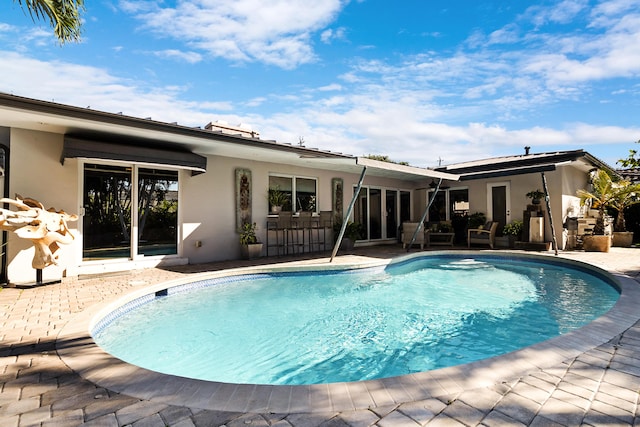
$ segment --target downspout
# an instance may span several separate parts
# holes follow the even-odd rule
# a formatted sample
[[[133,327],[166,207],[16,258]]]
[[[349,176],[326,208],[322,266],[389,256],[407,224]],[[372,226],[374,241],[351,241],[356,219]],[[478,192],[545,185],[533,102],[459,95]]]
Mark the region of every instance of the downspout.
[[[440,186],[442,182],[442,178],[439,178],[438,184],[435,188],[432,198],[429,201],[420,219],[412,237],[410,244],[408,245],[407,252],[408,252],[414,243],[416,239],[418,234],[421,230],[424,224],[424,220],[425,220],[429,210],[439,190]]]
[[[552,237],[554,250],[556,257],[558,254],[558,249],[556,236],[555,231],[553,224],[553,220],[551,208],[550,203],[550,199],[548,191],[546,178],[544,172],[541,172],[543,187],[545,195],[545,199],[547,210],[549,216],[549,220],[552,233]]]
[[[338,251],[340,244],[345,232],[348,220],[351,215],[353,209],[357,198],[361,189],[364,178],[366,173],[367,167],[363,165],[363,168],[358,184],[346,213],[343,219],[341,229],[338,236],[334,246],[330,260],[332,262]]]

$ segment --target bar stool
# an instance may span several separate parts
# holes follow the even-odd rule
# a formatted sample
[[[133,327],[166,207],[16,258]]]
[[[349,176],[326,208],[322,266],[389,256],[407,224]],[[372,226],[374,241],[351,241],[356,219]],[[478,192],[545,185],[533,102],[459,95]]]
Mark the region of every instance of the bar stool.
[[[304,254],[306,246],[308,250],[311,251],[311,230],[312,212],[308,211],[301,211],[295,219],[296,235],[297,240],[295,244]],[[303,239],[300,241],[299,239]]]
[[[282,240],[283,254],[288,255],[290,250],[290,249],[295,250],[295,242],[297,242],[293,231],[296,225],[293,222],[293,213],[290,211],[283,211],[279,213],[279,226],[278,226],[281,231],[283,238]]]
[[[268,219],[267,224],[267,256],[269,256],[269,249],[275,247],[277,256],[289,254],[290,243],[293,241],[291,236],[292,226],[292,211],[281,211],[276,218]],[[275,244],[269,243],[270,234],[275,234]]]
[[[318,226],[318,247],[322,246],[323,250],[327,250],[327,230],[332,231],[333,227],[333,215],[332,211],[320,211],[319,215]],[[322,239],[320,242],[320,230],[322,230]]]

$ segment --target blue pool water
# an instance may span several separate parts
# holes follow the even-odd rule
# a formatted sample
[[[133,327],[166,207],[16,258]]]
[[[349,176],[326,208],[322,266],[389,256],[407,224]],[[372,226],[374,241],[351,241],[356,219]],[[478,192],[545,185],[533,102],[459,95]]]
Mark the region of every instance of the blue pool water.
[[[580,327],[609,310],[619,297],[618,291],[603,279],[583,271],[553,263],[532,262],[495,257],[425,256],[387,267],[362,271],[262,274],[249,277],[218,279],[174,290],[167,296],[155,296],[100,323],[94,332],[95,341],[110,353],[130,363],[160,372],[200,379],[236,383],[275,384],[311,384],[383,378],[466,363],[509,352],[556,336]]]

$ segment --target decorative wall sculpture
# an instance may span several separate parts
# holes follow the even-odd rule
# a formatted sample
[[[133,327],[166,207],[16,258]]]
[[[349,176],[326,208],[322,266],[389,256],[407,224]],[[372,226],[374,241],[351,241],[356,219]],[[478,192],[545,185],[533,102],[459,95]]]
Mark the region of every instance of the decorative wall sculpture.
[[[67,227],[67,221],[76,221],[79,216],[67,214],[63,211],[57,211],[50,207],[47,211],[42,204],[34,199],[22,197],[16,194],[16,199],[4,198],[0,199],[0,203],[6,203],[14,206],[19,210],[15,211],[0,208],[0,229],[13,232],[20,238],[31,240],[35,248],[35,252],[32,264],[33,269],[42,269],[53,264],[58,266],[59,250],[59,244],[69,244],[75,239]]]
[[[332,178],[332,209],[333,213],[334,221],[342,222],[343,218],[343,178]]]
[[[236,229],[240,231],[245,223],[252,223],[252,180],[251,171],[246,169],[235,169],[236,178],[235,176],[236,196]]]

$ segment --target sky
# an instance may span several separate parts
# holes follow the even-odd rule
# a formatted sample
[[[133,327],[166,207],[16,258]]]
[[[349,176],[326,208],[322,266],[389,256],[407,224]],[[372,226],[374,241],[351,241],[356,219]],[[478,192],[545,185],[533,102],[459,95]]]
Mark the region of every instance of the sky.
[[[615,167],[617,159],[626,158],[640,138],[640,4],[637,0],[549,0],[545,1],[409,0],[394,2],[379,0],[200,0],[194,1],[86,0],[81,42],[60,45],[47,22],[34,22],[15,0],[3,0],[0,9],[0,92],[137,117],[201,127],[218,120],[251,127],[261,138],[355,155],[381,155],[416,166],[431,167],[497,156],[524,154],[524,146],[530,146],[532,153],[583,149]]]

